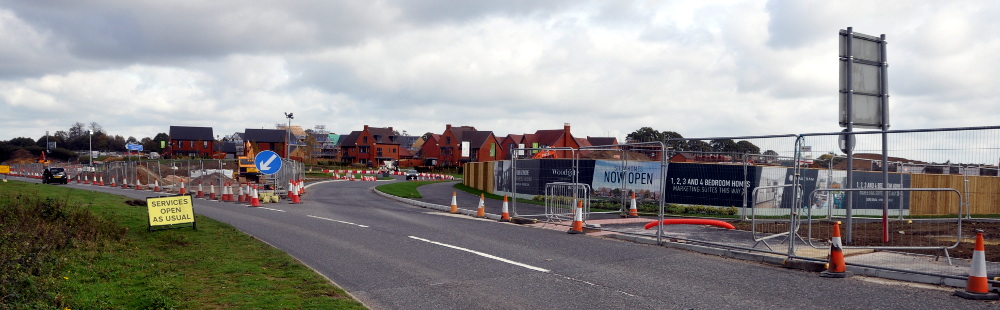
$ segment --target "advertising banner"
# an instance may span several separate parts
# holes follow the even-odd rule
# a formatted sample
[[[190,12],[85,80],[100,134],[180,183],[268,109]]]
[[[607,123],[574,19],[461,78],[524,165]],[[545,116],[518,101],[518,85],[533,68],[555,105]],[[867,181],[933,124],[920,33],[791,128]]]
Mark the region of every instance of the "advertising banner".
[[[744,165],[686,164],[674,163],[669,165],[667,179],[665,198],[665,202],[670,203],[722,206],[742,206],[744,197],[743,192],[745,186],[749,186],[747,194],[755,187],[756,171],[752,166],[744,172]]]
[[[629,161],[595,160],[592,176],[593,180],[592,185],[595,195],[608,198],[617,197],[622,190],[635,192],[642,197],[654,198],[662,195],[661,166],[661,162],[643,162]]]

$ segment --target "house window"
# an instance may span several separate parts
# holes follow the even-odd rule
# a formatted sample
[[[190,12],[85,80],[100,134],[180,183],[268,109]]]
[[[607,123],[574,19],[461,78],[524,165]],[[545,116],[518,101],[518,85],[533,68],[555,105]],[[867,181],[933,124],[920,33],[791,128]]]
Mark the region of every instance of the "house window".
[[[203,141],[203,148],[206,148],[207,150],[208,146],[208,141]]]
[[[194,142],[192,139],[189,143],[189,147],[193,149],[194,147]]]
[[[451,144],[451,137],[446,137],[446,144]]]
[[[363,143],[368,143],[368,137],[366,136],[364,137],[363,138]]]

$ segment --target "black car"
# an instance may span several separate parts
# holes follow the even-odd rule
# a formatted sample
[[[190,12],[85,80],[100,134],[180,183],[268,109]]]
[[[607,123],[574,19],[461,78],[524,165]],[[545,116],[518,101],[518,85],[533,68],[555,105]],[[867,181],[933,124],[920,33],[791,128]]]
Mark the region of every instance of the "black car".
[[[43,176],[42,183],[57,183],[68,184],[68,178],[64,168],[58,167],[47,167],[43,172]]]

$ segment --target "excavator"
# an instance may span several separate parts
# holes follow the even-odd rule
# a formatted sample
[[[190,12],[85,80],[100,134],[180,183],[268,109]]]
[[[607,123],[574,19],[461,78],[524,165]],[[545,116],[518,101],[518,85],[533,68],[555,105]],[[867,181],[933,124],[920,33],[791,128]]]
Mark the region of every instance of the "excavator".
[[[533,155],[532,159],[551,158],[558,158],[555,151],[551,150],[543,150]]]
[[[258,183],[261,173],[256,167],[255,162],[255,156],[257,153],[254,149],[253,144],[249,141],[244,141],[244,156],[238,156],[238,171],[234,173],[233,177],[241,182],[247,182]]]

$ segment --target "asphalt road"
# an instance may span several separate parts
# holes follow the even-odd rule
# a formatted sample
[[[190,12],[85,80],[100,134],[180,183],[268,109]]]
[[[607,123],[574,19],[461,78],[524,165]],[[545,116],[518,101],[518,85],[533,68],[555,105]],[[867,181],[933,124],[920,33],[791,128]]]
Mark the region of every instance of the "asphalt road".
[[[856,276],[846,279],[819,278],[818,274],[666,248],[497,222],[413,207],[373,194],[372,187],[383,182],[354,182],[338,181],[311,185],[301,204],[280,203],[251,208],[233,203],[196,200],[195,212],[229,224],[284,251],[316,270],[374,309],[703,309],[707,308],[762,309],[997,309],[998,302],[971,301],[951,296],[952,289],[921,286]],[[127,195],[136,199],[153,195],[147,192],[72,184],[68,186]]]

